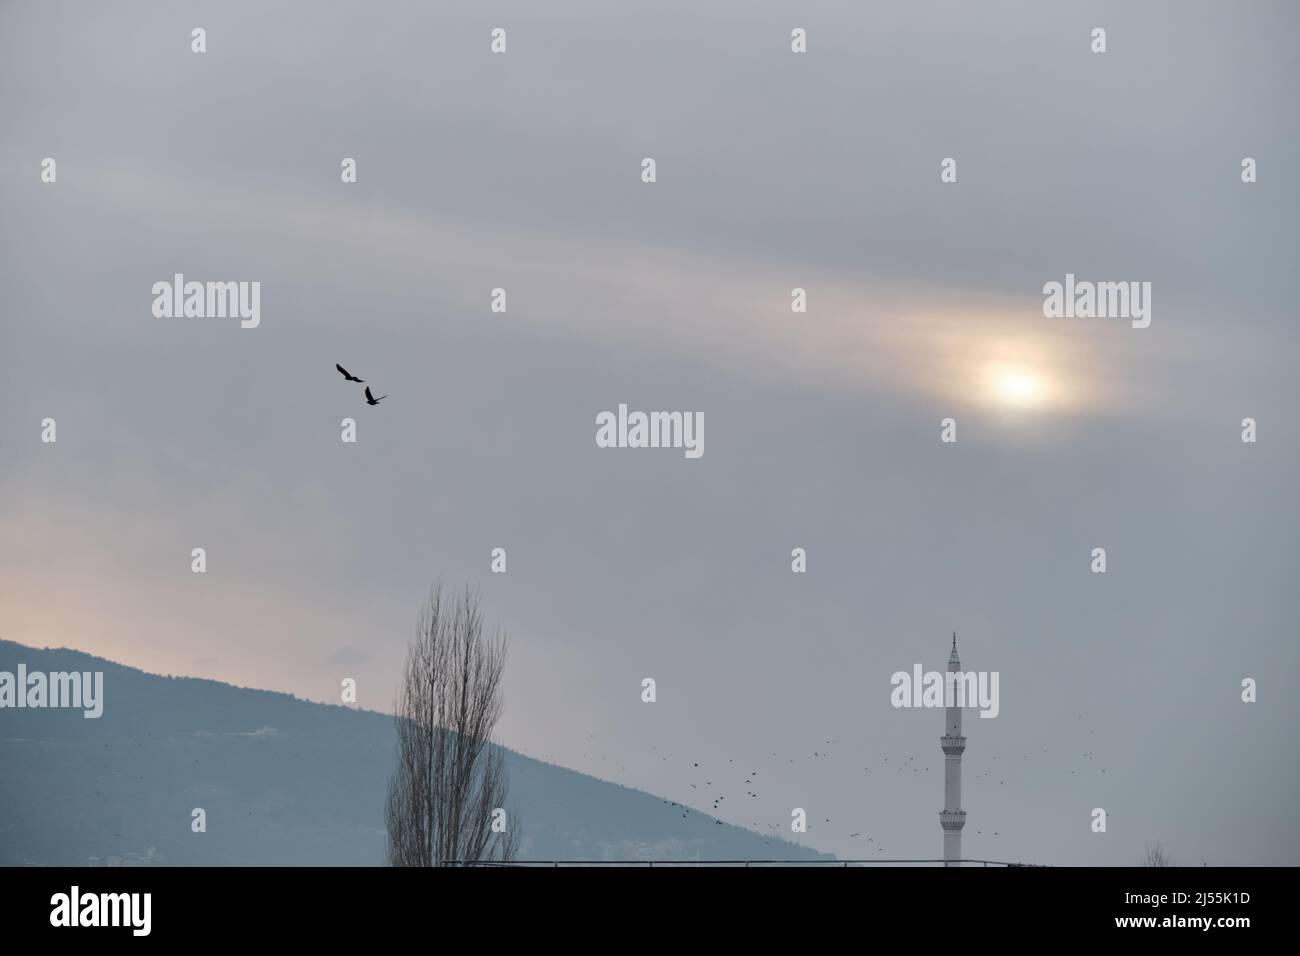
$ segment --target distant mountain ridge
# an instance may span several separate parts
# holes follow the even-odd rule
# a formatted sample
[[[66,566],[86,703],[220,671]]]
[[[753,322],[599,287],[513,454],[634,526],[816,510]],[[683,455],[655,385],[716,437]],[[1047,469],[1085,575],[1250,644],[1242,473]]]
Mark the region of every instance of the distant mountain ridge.
[[[302,700],[285,693],[242,688],[206,679],[158,676],[71,649],[34,648],[0,639],[0,671],[15,673],[20,662],[31,672],[103,671],[104,714],[89,720],[77,709],[0,709],[0,865],[162,864],[167,865],[384,865],[383,807],[395,740],[392,716]],[[831,859],[815,851],[667,805],[662,798],[505,750],[512,802],[521,830],[521,859]],[[191,832],[191,811],[198,806],[206,810],[206,833]]]

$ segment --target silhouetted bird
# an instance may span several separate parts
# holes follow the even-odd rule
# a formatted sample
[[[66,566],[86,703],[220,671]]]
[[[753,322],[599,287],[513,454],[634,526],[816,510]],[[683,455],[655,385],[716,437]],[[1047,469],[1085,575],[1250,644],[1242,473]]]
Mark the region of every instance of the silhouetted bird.
[[[373,406],[378,404],[388,395],[381,396],[378,398],[374,398],[368,385],[365,391],[365,393],[367,404]]]
[[[351,374],[339,364],[336,363],[336,368],[344,377],[347,381],[361,383],[365,381]]]

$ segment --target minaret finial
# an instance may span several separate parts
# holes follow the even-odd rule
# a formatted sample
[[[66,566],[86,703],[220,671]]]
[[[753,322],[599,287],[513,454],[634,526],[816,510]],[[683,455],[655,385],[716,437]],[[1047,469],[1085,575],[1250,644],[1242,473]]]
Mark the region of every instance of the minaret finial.
[[[955,653],[956,649],[956,633],[954,630],[953,635],[953,640],[952,649]]]

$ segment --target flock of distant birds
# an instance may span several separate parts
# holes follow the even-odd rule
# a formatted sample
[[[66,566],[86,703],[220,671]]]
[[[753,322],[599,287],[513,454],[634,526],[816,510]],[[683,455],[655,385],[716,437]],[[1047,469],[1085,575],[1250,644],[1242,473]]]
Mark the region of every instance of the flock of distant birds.
[[[367,405],[372,406],[379,404],[388,395],[374,397],[368,384],[364,390]],[[336,368],[344,377],[346,381],[365,384],[365,381],[351,374],[344,368],[340,364],[336,363]]]
[[[713,813],[724,812],[723,804],[727,797],[714,787],[714,781],[705,777],[718,775],[702,767],[699,761],[691,760],[691,771],[700,771],[703,784],[714,796],[705,799],[711,799]],[[697,809],[684,803],[666,798],[660,798],[661,803],[686,820],[692,812],[701,813]],[[767,823],[766,827],[768,839],[764,841],[764,845],[771,846],[773,840],[786,838],[785,829],[789,823]],[[895,763],[895,769],[900,773],[910,769],[912,773],[929,772],[932,767],[908,766],[915,763],[915,755],[908,755],[901,763]],[[745,795],[750,798],[756,798],[760,795],[753,789],[755,780],[759,774],[757,768],[744,773]],[[813,751],[811,757],[819,759],[828,758],[832,755],[819,749]],[[994,768],[975,774],[972,779],[990,778]],[[1088,750],[1080,755],[1091,762],[1096,756],[1095,751]],[[859,831],[847,834],[849,839],[861,839],[864,833]],[[735,759],[728,759],[726,771],[735,769]],[[689,782],[690,789],[697,791],[701,789],[697,782]],[[867,835],[864,842],[875,845],[876,839]],[[724,825],[724,821],[714,817],[713,822],[718,826]],[[669,756],[659,753],[661,762],[668,762]],[[882,757],[882,762],[888,770],[889,757]],[[876,853],[886,852],[884,846],[876,846]],[[750,825],[757,828],[763,825],[755,819]],[[795,764],[795,759],[788,756],[786,764]],[[583,753],[584,758],[596,759],[593,754]],[[1000,831],[991,831],[992,837],[1000,837]],[[824,742],[828,746],[834,745],[835,741],[831,739]],[[830,824],[833,820],[826,816],[823,823]],[[999,786],[1005,786],[1005,779],[998,779]],[[1030,754],[1023,754],[1022,760],[1030,760]],[[595,740],[595,734],[588,734],[588,740]],[[777,752],[771,751],[769,756],[778,758]],[[984,835],[983,830],[977,829],[975,835]],[[556,755],[551,753],[547,758],[554,761]],[[809,821],[808,830],[812,832],[813,824]],[[999,758],[993,753],[991,760],[995,761]],[[870,767],[862,767],[863,771],[870,772]],[[1079,714],[1076,719],[1083,720],[1083,715]],[[657,747],[651,746],[651,751],[657,751]],[[1095,730],[1089,730],[1090,735],[1095,734]],[[1078,771],[1070,770],[1072,776]],[[1041,752],[1047,754],[1045,747]],[[1101,773],[1107,772],[1101,767]]]

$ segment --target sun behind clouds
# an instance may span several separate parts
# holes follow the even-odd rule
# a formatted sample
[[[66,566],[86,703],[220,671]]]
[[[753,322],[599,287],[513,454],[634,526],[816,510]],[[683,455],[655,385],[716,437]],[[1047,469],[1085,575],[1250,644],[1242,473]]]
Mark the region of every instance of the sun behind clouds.
[[[1015,368],[992,371],[996,393],[1000,401],[1006,404],[1023,408],[1034,407],[1042,402],[1044,395],[1043,384],[1033,372]]]

